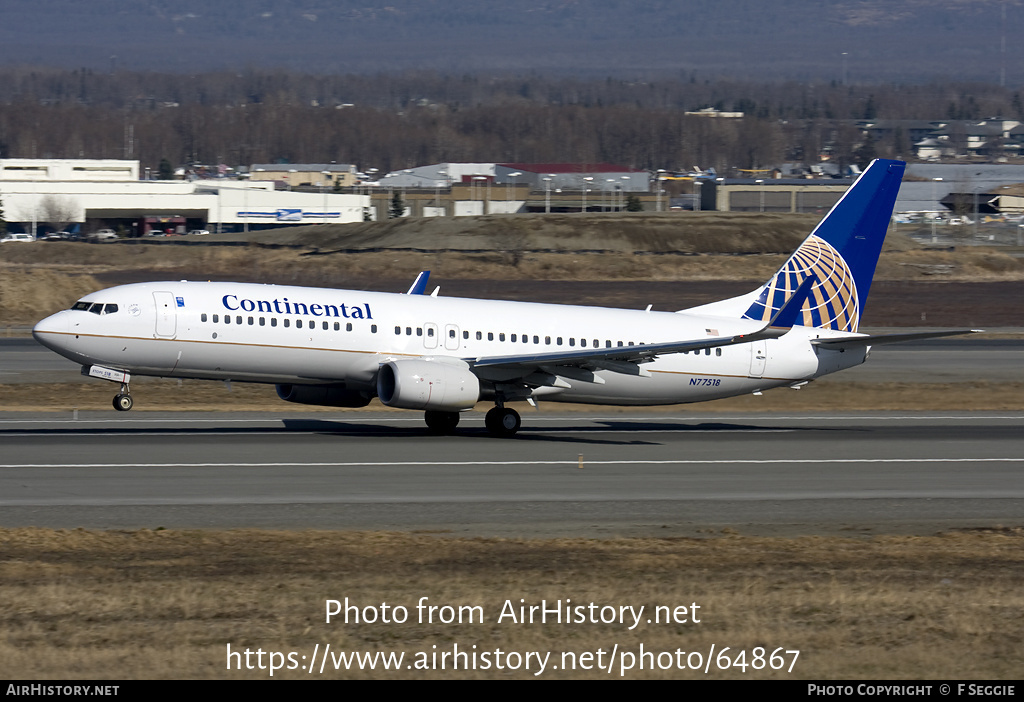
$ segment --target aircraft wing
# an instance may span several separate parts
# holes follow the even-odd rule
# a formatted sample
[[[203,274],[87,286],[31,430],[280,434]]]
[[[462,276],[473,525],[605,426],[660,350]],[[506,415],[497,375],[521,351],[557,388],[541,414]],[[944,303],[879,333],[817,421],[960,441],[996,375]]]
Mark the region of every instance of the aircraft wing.
[[[783,336],[793,327],[800,309],[807,298],[816,279],[813,275],[807,277],[767,324],[748,333],[727,336],[711,335],[705,338],[606,348],[570,349],[548,353],[469,358],[464,359],[473,369],[497,368],[522,370],[528,373],[536,369],[553,369],[557,367],[582,368],[589,370],[606,370],[635,375],[646,375],[637,364],[648,362],[661,355],[746,343]]]
[[[908,341],[977,333],[981,333],[984,330],[968,329],[959,329],[928,332],[921,332],[855,336],[847,337],[816,339],[810,340],[813,345],[835,350],[904,342]]]
[[[530,366],[553,365],[582,366],[593,364],[599,364],[604,361],[630,363],[640,363],[652,360],[659,355],[677,353],[749,342],[767,338],[777,338],[786,332],[766,326],[752,333],[730,336],[718,336],[701,339],[667,342],[608,348],[581,349],[568,349],[561,351],[548,353],[485,357],[465,359],[472,367],[505,366]]]

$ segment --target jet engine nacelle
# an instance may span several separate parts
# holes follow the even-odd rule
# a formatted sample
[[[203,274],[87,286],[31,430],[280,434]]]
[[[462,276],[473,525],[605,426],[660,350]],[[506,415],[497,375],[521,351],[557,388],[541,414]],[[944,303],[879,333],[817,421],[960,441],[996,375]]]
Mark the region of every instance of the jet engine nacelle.
[[[391,407],[422,410],[457,411],[472,408],[480,398],[480,381],[463,362],[459,364],[411,359],[407,360],[390,361],[381,365],[377,379],[377,392],[382,403]]]
[[[313,385],[279,384],[275,386],[278,395],[282,400],[300,404],[355,408],[365,407],[370,402],[370,398],[360,392],[351,390],[339,385]]]

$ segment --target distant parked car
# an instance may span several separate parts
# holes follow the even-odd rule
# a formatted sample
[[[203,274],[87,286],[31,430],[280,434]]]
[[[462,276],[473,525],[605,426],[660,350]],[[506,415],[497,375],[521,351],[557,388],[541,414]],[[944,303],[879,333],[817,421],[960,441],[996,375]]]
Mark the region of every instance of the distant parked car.
[[[210,234],[210,231],[205,229],[196,229],[188,231],[188,235],[201,236]]]
[[[14,234],[9,234],[0,239],[0,243],[15,242],[31,242],[35,241],[31,235],[23,233],[12,233]]]
[[[117,239],[118,237],[115,231],[111,229],[101,229],[91,235],[91,238],[97,240],[110,240]]]

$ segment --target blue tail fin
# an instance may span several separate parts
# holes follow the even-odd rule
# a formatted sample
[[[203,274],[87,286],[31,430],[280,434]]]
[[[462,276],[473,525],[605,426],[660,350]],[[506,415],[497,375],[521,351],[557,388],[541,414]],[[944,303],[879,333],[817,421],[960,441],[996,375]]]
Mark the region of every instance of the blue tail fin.
[[[857,331],[881,249],[899,190],[905,166],[905,162],[879,159],[872,162],[785,264],[757,293],[757,297],[744,314],[744,318],[768,321],[777,313],[809,275],[817,277],[802,308],[803,326],[818,327],[850,332]]]

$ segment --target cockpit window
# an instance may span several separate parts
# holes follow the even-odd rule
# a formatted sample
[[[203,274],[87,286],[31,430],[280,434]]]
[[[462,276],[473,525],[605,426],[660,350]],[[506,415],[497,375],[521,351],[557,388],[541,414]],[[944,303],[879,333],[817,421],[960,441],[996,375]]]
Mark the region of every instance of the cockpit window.
[[[78,311],[87,311],[99,315],[112,314],[118,312],[118,304],[108,303],[91,302],[82,300],[75,303],[71,309]]]

